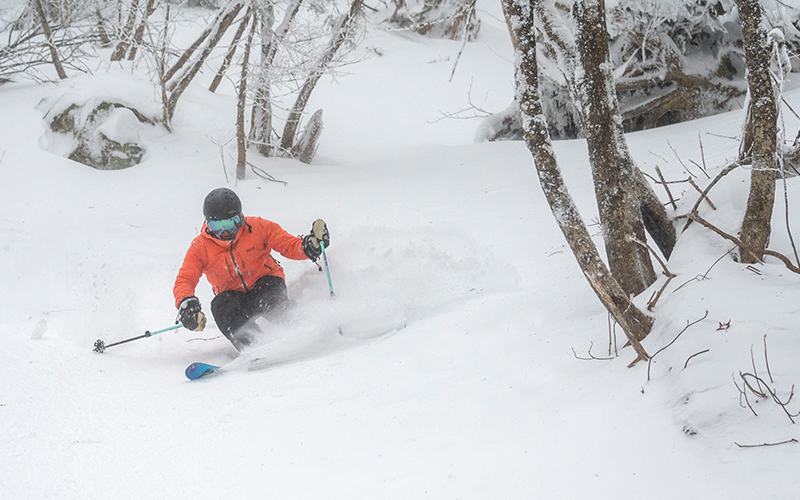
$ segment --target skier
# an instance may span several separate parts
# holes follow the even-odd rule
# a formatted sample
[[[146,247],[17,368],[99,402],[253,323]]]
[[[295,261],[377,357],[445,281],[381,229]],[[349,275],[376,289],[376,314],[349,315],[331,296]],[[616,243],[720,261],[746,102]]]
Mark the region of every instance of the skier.
[[[185,328],[194,331],[202,331],[207,323],[199,300],[195,295],[195,288],[204,273],[216,294],[211,303],[211,311],[217,325],[239,352],[253,343],[253,331],[259,328],[249,321],[271,312],[282,310],[288,301],[284,270],[270,254],[273,249],[288,259],[317,261],[322,252],[318,236],[326,248],[330,243],[327,227],[321,219],[313,224],[311,233],[303,237],[292,236],[275,223],[258,217],[244,217],[240,198],[231,189],[219,188],[211,191],[204,200],[203,211],[205,219],[200,235],[192,241],[175,281],[173,292],[180,321]]]

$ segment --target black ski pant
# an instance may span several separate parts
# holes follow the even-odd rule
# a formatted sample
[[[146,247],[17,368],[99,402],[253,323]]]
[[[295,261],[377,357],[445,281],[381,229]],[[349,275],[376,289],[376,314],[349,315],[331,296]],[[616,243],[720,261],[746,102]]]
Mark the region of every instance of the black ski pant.
[[[253,287],[246,292],[236,291],[224,291],[216,295],[211,303],[211,311],[217,325],[225,336],[240,351],[253,343],[253,332],[247,330],[258,330],[257,324],[251,323],[252,328],[243,328],[252,320],[273,311],[284,309],[288,299],[285,281],[280,277],[268,275],[257,280]]]

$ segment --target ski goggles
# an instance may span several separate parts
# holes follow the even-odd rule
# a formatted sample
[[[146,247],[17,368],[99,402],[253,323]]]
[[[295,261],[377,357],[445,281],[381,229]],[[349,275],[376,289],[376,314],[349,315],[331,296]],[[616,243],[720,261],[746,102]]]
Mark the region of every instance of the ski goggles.
[[[226,236],[230,237],[235,235],[242,223],[242,218],[240,214],[231,218],[219,220],[207,220],[206,224],[208,228],[214,235],[223,239]]]

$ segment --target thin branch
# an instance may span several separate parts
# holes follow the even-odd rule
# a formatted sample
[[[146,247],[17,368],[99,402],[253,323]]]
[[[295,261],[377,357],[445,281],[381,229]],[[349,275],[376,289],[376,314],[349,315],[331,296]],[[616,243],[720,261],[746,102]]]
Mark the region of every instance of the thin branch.
[[[732,375],[734,383],[736,387],[740,394],[740,406],[744,407],[741,402],[743,397],[747,407],[750,409],[754,416],[759,416],[755,410],[750,403],[746,390],[739,387],[739,385],[736,380],[735,376]]]
[[[673,208],[673,210],[677,211],[677,206],[672,194],[670,190],[667,185],[667,184],[659,167],[656,164],[655,169],[661,182],[660,182],[664,187],[667,193],[670,202]]]
[[[612,353],[612,345],[614,352],[614,356],[618,357],[617,343],[616,334],[616,326],[617,322],[613,318],[613,316],[609,313],[607,316],[608,320],[609,336],[609,344],[608,351],[609,357]]]
[[[440,117],[436,119],[427,121],[431,124],[437,123],[446,119],[464,119],[485,118],[494,114],[474,104],[472,100],[472,96],[473,80],[471,79],[467,94],[467,100],[469,107],[453,112],[446,112],[439,110]],[[466,112],[472,112],[468,116]]]
[[[754,252],[750,248],[746,246],[737,238],[724,232],[699,216],[696,212],[692,212],[689,217],[726,239],[733,242],[742,250],[757,258]],[[785,256],[777,252],[768,249],[764,249],[763,254],[777,258],[783,262],[787,269],[795,273],[800,274],[800,267],[795,265]],[[760,262],[764,262],[760,259],[756,259]]]
[[[651,311],[654,309],[655,305],[672,279],[677,276],[669,271],[665,264],[658,254],[650,245],[632,236],[628,236],[629,241],[631,241],[647,249],[656,259],[662,267],[663,271],[662,272],[668,279],[660,289],[659,291],[654,294],[648,302],[647,305],[648,310]]]
[[[467,32],[470,26],[469,22],[475,11],[477,0],[472,0],[467,10],[464,14],[464,20],[462,34],[462,43],[459,51],[457,55],[448,81],[452,82],[459,61],[461,57],[467,42]]]
[[[717,210],[715,206],[705,192],[702,190],[700,188],[691,177],[687,180],[700,194],[701,199],[705,199],[709,205],[713,210]]]
[[[692,208],[691,212],[696,212],[698,209],[700,204],[704,198],[717,182],[718,182],[726,175],[732,171],[737,167],[741,165],[740,161],[735,161],[723,169],[712,181],[703,191],[700,197]],[[683,232],[687,229],[691,222],[689,219],[684,227]]]
[[[767,382],[756,375],[749,373],[743,373],[739,373],[744,385],[744,389],[740,389],[740,395],[743,395],[751,410],[755,413],[747,398],[747,388],[756,396],[760,398],[766,398],[770,397],[784,412],[794,425],[795,419],[799,414],[793,414],[788,411],[787,407],[793,399],[795,386],[793,385],[786,401],[782,401],[777,395],[777,392],[768,385]],[[748,378],[754,379],[759,387],[757,391],[748,380]],[[763,384],[765,391],[760,389]]]
[[[684,365],[684,369],[686,369],[690,360],[695,357],[702,354],[706,353],[710,351],[709,349],[705,349],[690,356],[687,359]]]
[[[740,448],[748,448],[765,447],[776,446],[791,443],[797,443],[798,439],[792,438],[791,439],[779,442],[773,443],[766,443],[753,445],[741,444],[737,442],[733,442]]]
[[[751,345],[751,362],[753,369],[753,374],[755,375],[755,379],[758,385],[759,391],[759,397],[766,397],[761,395],[766,395],[769,391],[769,387],[765,385],[765,389],[761,387],[761,378],[758,373],[755,362],[754,353],[754,347],[755,346]]]
[[[790,225],[788,189],[786,180],[785,169],[781,168],[781,175],[783,183],[784,193],[784,202],[786,227],[789,238],[794,254],[796,263],[797,261],[800,266],[800,261]]]
[[[225,162],[224,147],[231,143],[234,139],[230,139],[226,142],[224,144],[218,141],[207,135],[208,139],[214,144],[218,147],[221,156],[221,160],[224,174],[226,179],[226,184],[229,183],[228,175],[226,166]]]
[[[281,183],[285,186],[288,186],[288,182],[280,180],[276,178],[259,167],[256,166],[248,161],[247,163],[251,168],[251,169],[255,174],[263,179],[267,180],[271,182]]]
[[[781,100],[794,115],[796,117],[799,119],[800,119],[800,115],[792,108],[786,100],[785,97],[781,96]]]
[[[53,41],[53,37],[41,0],[34,0],[33,5],[37,14],[48,45],[51,57],[51,60],[56,70],[58,76],[61,80],[68,78],[62,65],[56,46]]]
[[[753,368],[753,373],[747,373],[739,372],[739,376],[742,382],[742,387],[739,386],[734,376],[734,383],[740,394],[740,405],[743,398],[748,407],[754,415],[758,416],[749,400],[748,391],[758,398],[771,398],[784,412],[793,424],[795,423],[795,418],[800,416],[800,412],[793,414],[787,408],[794,396],[795,385],[792,385],[789,396],[784,401],[779,398],[776,390],[769,385],[774,382],[769,366],[766,339],[766,334],[764,337],[764,352],[767,369],[770,379],[770,384],[759,376],[756,369],[755,360],[753,353],[753,346],[751,346],[751,360]],[[755,388],[752,382],[755,382]]]
[[[667,143],[670,148],[680,163],[684,168],[689,175],[693,177],[696,177],[687,167],[678,154],[674,147],[670,144],[669,140],[667,140]]]
[[[591,352],[594,343],[590,343],[590,346],[588,352],[589,357],[581,357],[577,355],[576,351],[572,347],[573,354],[576,359],[589,361],[594,360],[599,360],[603,361],[616,359],[613,357],[598,357],[594,356]]]
[[[725,257],[731,253],[736,247],[732,247],[731,249],[726,252],[713,263],[705,273],[706,274],[696,276],[696,277],[689,280],[681,285],[672,292],[673,293],[677,292],[681,288],[687,284],[693,281],[702,281],[706,279],[709,273],[716,265],[718,263]]]
[[[660,257],[656,251],[647,243],[640,240],[634,236],[628,235],[627,239],[647,249],[656,259],[661,266],[663,271],[663,274],[669,277],[675,277],[675,275],[669,271],[664,262]]]
[[[672,275],[673,276],[669,276],[663,286],[656,292],[654,294],[648,302],[647,307],[648,311],[652,311],[665,290],[670,283],[676,276]]]
[[[703,166],[701,167],[698,165],[706,176],[706,177],[710,179],[710,177],[707,172],[705,166],[706,168],[706,164],[704,152],[704,148],[701,136],[699,130],[698,133],[698,139],[700,147],[701,157],[701,161],[702,159]]]
[[[767,345],[766,339],[768,334],[764,334],[763,338],[764,346],[765,365],[766,365],[768,375],[770,379],[770,382],[774,383],[774,380],[772,376],[769,364]]]
[[[648,369],[647,380],[650,381],[650,370],[652,363],[653,358],[661,352],[675,343],[682,334],[692,326],[706,319],[709,313],[706,309],[704,316],[692,322],[687,322],[687,324],[676,336],[673,340],[653,354],[648,361]]]

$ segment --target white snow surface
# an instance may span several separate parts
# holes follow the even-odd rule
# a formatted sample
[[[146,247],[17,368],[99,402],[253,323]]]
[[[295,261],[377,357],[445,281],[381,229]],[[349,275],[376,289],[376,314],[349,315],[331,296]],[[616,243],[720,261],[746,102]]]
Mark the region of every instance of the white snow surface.
[[[654,308],[655,328],[642,345],[653,355],[704,314],[651,362],[627,368],[635,356],[618,329],[612,360],[580,360],[574,355],[609,357],[608,317],[579,270],[541,192],[530,153],[522,142],[471,143],[478,121],[437,119],[469,105],[499,112],[513,99],[512,51],[499,6],[482,1],[482,28],[477,42],[467,44],[452,82],[447,81],[461,44],[372,29],[360,50],[374,56],[320,83],[308,111],[324,108],[325,128],[317,157],[311,165],[250,155],[251,161],[288,185],[264,181],[249,172],[246,181],[233,182],[235,142],[223,146],[233,137],[235,109],[231,88],[212,95],[195,83],[178,104],[173,132],[128,133],[143,138],[148,153],[141,165],[122,171],[96,171],[51,152],[41,101],[71,95],[118,95],[147,109],[156,101],[143,70],[97,69],[103,77],[75,76],[57,84],[14,83],[0,86],[0,479],[0,499],[249,498],[330,499],[606,499],[790,499],[798,496],[798,443],[752,448],[737,447],[800,439],[800,430],[773,400],[749,397],[757,416],[743,404],[734,381],[741,372],[758,372],[785,400],[800,377],[800,277],[773,258],[749,268],[725,256],[732,244],[694,223],[683,233],[667,267],[676,275]],[[272,366],[248,372],[245,357],[232,361],[229,372],[191,383],[182,372],[193,361],[226,364],[236,353],[212,322],[202,334],[180,329],[93,353],[96,338],[109,343],[174,325],[175,312],[171,289],[186,249],[202,224],[201,202],[208,191],[221,185],[237,190],[247,214],[273,219],[293,234],[304,234],[319,216],[327,221],[333,239],[327,255],[336,296],[330,300],[326,278],[312,263],[283,260],[293,307],[281,322],[260,322],[267,333],[248,357],[265,357]],[[687,179],[690,170],[701,187],[711,182],[695,164],[704,165],[712,178],[737,155],[741,111],[628,136],[631,152],[645,173],[659,166],[669,180]],[[717,210],[701,204],[701,214],[730,233],[737,233],[746,203],[750,172],[741,168],[724,178],[710,193]],[[560,166],[587,223],[597,219],[585,141],[555,143]],[[790,256],[783,182],[779,182],[770,248]],[[786,181],[791,228],[799,235],[800,178]],[[694,204],[698,193],[685,184],[671,186],[681,215]],[[203,279],[196,291],[208,313],[212,292]],[[667,280],[664,276],[636,300],[642,306]],[[799,121],[787,112],[784,123],[791,139]],[[793,92],[786,101],[800,110],[800,94]],[[800,412],[800,402],[791,401],[788,411]]]

